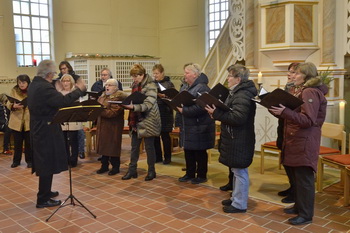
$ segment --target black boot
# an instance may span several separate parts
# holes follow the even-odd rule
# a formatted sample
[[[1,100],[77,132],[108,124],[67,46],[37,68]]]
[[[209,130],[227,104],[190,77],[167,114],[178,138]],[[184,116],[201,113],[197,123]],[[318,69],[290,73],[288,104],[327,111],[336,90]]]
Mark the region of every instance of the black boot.
[[[112,167],[111,171],[109,171],[108,175],[114,175],[119,173],[120,171],[120,157],[110,157],[110,161],[112,165]]]
[[[109,161],[108,163],[109,157],[107,156],[102,156],[101,159],[101,164],[102,164],[100,169],[96,171],[97,174],[101,174],[106,172],[109,171],[108,165],[109,167]]]
[[[156,179],[156,172],[154,171],[148,171],[146,178],[145,176],[145,181],[149,181],[154,179],[155,177]]]
[[[227,184],[223,186],[220,187],[220,190],[225,191],[233,190],[233,185],[232,187],[233,181],[233,173],[229,167],[229,177],[228,175],[229,180]]]
[[[138,176],[137,172],[136,171],[132,171],[128,170],[128,171],[122,178],[122,180],[128,180],[132,178],[137,178]]]

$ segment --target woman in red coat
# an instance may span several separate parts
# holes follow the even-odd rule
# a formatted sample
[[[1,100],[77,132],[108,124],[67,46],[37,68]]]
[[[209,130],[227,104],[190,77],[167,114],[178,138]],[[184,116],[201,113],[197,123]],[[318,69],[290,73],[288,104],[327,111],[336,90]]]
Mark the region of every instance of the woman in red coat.
[[[295,203],[293,207],[285,209],[284,212],[288,214],[297,214],[297,216],[288,220],[292,225],[311,224],[314,213],[315,185],[314,187],[314,174],[317,170],[317,164],[319,153],[321,134],[321,128],[326,116],[327,101],[324,95],[327,93],[328,89],[322,82],[318,76],[317,69],[313,63],[308,62],[299,64],[296,68],[295,79],[294,84],[296,87],[294,95],[304,101],[302,105],[294,111],[282,105],[278,107],[272,107],[269,111],[275,115],[280,116],[284,121],[284,136],[282,152],[282,164],[290,168],[291,172],[291,178],[295,184],[295,193],[294,195]]]

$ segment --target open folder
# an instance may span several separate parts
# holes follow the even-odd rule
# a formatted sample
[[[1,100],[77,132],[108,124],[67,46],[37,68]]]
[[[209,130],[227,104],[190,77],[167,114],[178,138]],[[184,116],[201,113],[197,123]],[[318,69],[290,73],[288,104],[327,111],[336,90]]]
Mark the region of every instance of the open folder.
[[[211,105],[215,105],[215,107],[219,108],[225,111],[230,111],[231,109],[220,100],[213,96],[208,93],[203,93],[196,99],[196,103],[203,108],[205,108],[206,105],[213,106]]]
[[[88,98],[91,99],[96,99],[96,100],[101,96],[104,91],[105,90],[103,90],[99,92],[93,91],[87,91],[86,93],[88,94]]]
[[[195,97],[187,91],[183,91],[179,93],[172,99],[167,99],[163,98],[162,100],[167,104],[173,109],[177,111],[177,107],[188,106],[195,104]]]
[[[9,102],[14,103],[20,104],[24,106],[25,108],[27,105],[27,98],[22,99],[24,100],[19,100],[13,97],[6,95],[7,98]]]
[[[199,92],[199,96],[196,100],[196,103],[203,108],[207,105],[211,106],[214,105],[218,108],[219,108],[225,111],[230,111],[231,109],[227,106],[224,103],[229,93],[229,90],[224,86],[220,83],[219,83],[213,87],[208,93],[204,93],[200,94]]]
[[[174,88],[168,88],[168,89],[164,87],[164,86],[159,83],[158,82],[159,89],[158,87],[158,92],[165,95],[167,98],[168,99],[172,99],[180,92],[178,91]]]
[[[260,95],[255,98],[252,99],[252,100],[265,107],[269,109],[272,106],[279,106],[279,104],[281,104],[293,110],[302,105],[304,102],[300,99],[285,91],[281,89],[278,88],[271,92],[270,92]]]
[[[123,100],[124,101],[108,101],[108,103],[118,104],[127,105],[131,104],[131,101],[134,104],[142,104],[146,98],[147,96],[141,93],[141,92],[135,91],[137,92],[134,92]]]
[[[52,124],[56,123],[73,122],[80,122],[93,121],[97,119],[97,118],[101,113],[104,109],[101,105],[79,105],[77,106],[73,106],[61,108],[59,109],[51,123]]]

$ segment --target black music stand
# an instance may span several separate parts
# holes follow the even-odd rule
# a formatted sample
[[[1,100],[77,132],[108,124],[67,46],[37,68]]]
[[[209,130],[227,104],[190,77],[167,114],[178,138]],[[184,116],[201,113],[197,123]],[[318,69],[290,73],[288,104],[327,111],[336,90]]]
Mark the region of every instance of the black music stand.
[[[61,108],[55,116],[51,123],[52,124],[59,123],[75,122],[79,122],[94,121],[100,114],[103,110],[103,107],[100,105],[79,105],[81,106],[76,106]],[[70,189],[70,194],[61,204],[46,220],[47,223],[49,220],[59,209],[68,205],[73,205],[73,206],[77,205],[74,200],[80,204],[78,206],[82,207],[88,211],[95,219],[97,217],[75,197],[72,192],[72,183],[71,166],[68,158],[69,181]],[[66,204],[65,203],[70,199],[70,203]]]

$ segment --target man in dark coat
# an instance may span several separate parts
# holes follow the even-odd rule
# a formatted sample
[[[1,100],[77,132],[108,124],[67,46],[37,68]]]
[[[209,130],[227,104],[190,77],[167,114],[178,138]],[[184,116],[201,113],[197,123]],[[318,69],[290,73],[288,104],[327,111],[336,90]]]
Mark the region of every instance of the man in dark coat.
[[[105,89],[105,87],[104,86],[107,80],[113,78],[111,70],[108,68],[106,67],[101,70],[101,76],[100,80],[96,81],[93,85],[92,84],[91,91],[102,93]],[[118,89],[122,91],[123,91],[122,83],[121,82],[117,80],[118,82]]]
[[[213,119],[221,121],[221,130],[219,150],[220,154],[219,161],[230,168],[233,173],[233,179],[232,184],[233,190],[231,199],[222,201],[223,206],[223,211],[227,213],[241,213],[246,212],[247,208],[249,188],[249,179],[248,168],[253,161],[255,142],[254,120],[256,111],[256,105],[251,99],[257,95],[257,90],[254,83],[249,79],[249,70],[239,63],[228,67],[227,71],[229,72],[227,80],[230,93],[225,102],[226,105],[232,109],[231,111],[226,111],[207,105],[206,109]]]
[[[81,96],[85,94],[86,88],[84,82],[80,78],[76,84],[77,89],[64,96],[59,92],[55,88],[51,83],[56,72],[56,67],[54,62],[50,60],[43,60],[38,66],[37,76],[35,76],[28,89],[28,107],[30,110],[30,126],[31,130],[30,134],[33,151],[33,163],[32,172],[39,176],[39,190],[37,196],[37,203],[36,207],[40,208],[56,206],[61,204],[61,200],[53,200],[52,198],[58,195],[58,192],[51,192],[53,174],[57,174],[68,169],[68,157],[66,153],[64,137],[61,128],[60,124],[50,124],[59,108],[67,106],[71,104]]]
[[[208,155],[206,150],[214,147],[215,135],[215,122],[209,117],[208,113],[197,104],[194,104],[190,106],[184,106],[178,109],[182,116],[182,125],[181,130],[183,131],[181,139],[185,154],[186,168],[186,173],[183,177],[179,178],[179,182],[184,182],[191,181],[192,184],[199,184],[207,181],[208,159]],[[205,74],[201,73],[201,70],[198,64],[194,64],[190,63],[185,65],[184,70],[185,81],[186,83],[181,90],[186,90],[196,98],[201,93],[207,92],[211,89],[208,86],[208,78]]]

